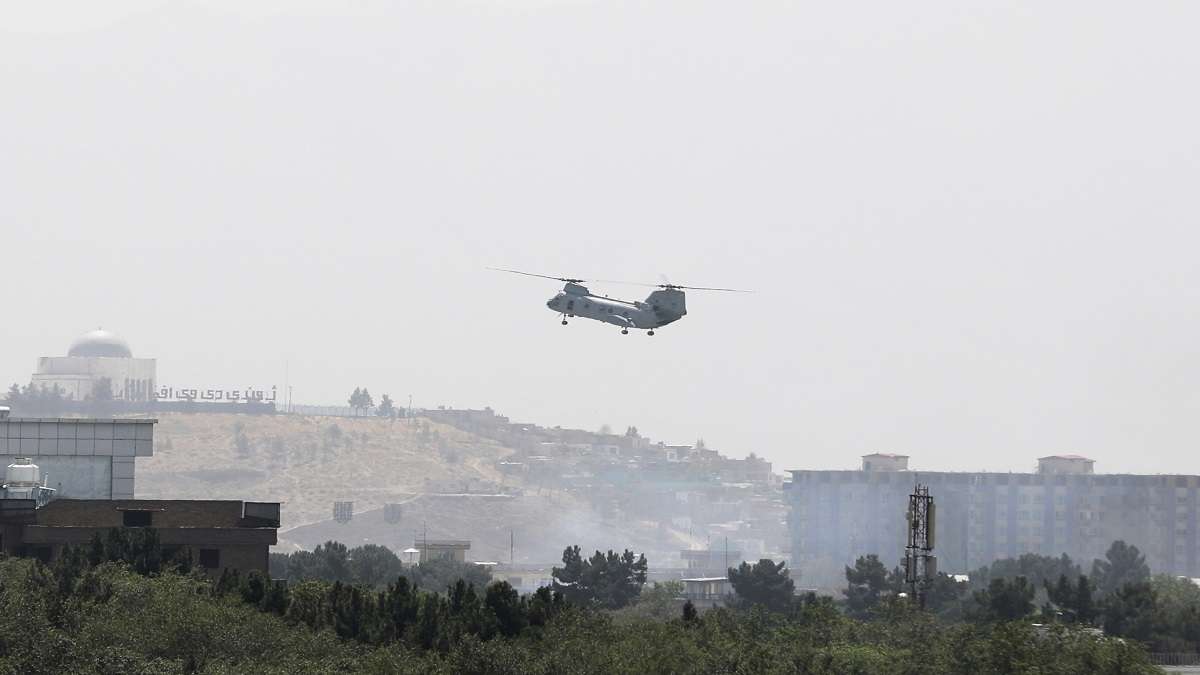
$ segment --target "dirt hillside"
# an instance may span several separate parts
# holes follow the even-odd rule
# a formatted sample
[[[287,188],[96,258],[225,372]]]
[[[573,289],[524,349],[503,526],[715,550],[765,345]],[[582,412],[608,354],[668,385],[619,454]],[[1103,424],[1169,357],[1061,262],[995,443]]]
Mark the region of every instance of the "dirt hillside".
[[[473,540],[470,560],[508,560],[510,542],[516,541],[517,561],[554,561],[569,543],[599,549],[630,547],[662,557],[688,543],[650,523],[611,523],[576,495],[531,489],[495,470],[498,460],[512,453],[510,449],[460,430],[423,419],[404,421],[383,419],[163,413],[155,432],[155,456],[138,460],[136,491],[138,498],[200,498],[282,502],[281,549],[310,548],[331,538],[351,546],[377,542],[402,551],[419,536]],[[354,519],[346,525],[331,520],[334,500],[354,501]],[[381,508],[387,503],[401,504],[399,521],[386,522]]]

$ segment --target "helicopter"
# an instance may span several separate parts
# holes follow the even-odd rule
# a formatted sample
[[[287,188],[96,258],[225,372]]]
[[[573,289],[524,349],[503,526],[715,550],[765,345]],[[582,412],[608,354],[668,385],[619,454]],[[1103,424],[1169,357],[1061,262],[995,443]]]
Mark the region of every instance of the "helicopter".
[[[618,326],[623,334],[628,334],[630,329],[646,330],[649,337],[655,335],[655,330],[687,316],[684,290],[697,290],[747,293],[752,292],[739,289],[687,286],[670,283],[650,284],[631,284],[658,288],[641,301],[626,301],[593,294],[583,284],[591,282],[582,279],[550,276],[503,268],[486,268],[491,270],[561,281],[565,283],[563,290],[547,301],[547,307],[562,317],[561,325],[568,325],[568,318],[580,317]],[[592,280],[598,283],[610,283],[627,284],[631,282]]]

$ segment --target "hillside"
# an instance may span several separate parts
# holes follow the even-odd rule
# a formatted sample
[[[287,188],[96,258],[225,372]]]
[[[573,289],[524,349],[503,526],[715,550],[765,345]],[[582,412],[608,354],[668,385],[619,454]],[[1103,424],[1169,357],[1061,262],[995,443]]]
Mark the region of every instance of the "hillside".
[[[402,551],[418,537],[472,539],[471,559],[508,560],[510,536],[517,542],[517,561],[543,562],[556,560],[566,545],[577,543],[591,548],[633,547],[662,556],[687,544],[650,523],[611,523],[573,494],[530,489],[499,473],[494,466],[513,451],[498,443],[427,419],[405,421],[384,419],[170,413],[159,416],[154,457],[138,459],[136,492],[140,498],[201,498],[282,502],[281,548],[310,548],[330,538],[352,545],[377,542]],[[355,515],[350,524],[331,521],[334,500],[353,500]],[[388,503],[402,504],[400,522],[385,522],[381,508]]]
[[[210,498],[284,502],[283,529],[330,518],[334,500],[353,500],[358,512],[428,492],[501,491],[502,476],[493,469],[496,460],[512,452],[494,443],[428,420],[401,421],[378,418],[344,418],[219,414],[167,414],[159,415],[154,456],[137,461],[137,495],[143,498]]]

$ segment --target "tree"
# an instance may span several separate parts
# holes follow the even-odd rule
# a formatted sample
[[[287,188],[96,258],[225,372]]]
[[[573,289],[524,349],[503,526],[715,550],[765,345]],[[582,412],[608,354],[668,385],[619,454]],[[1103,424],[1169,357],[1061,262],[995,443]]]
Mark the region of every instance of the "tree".
[[[857,559],[854,567],[845,566],[845,575],[848,585],[845,591],[847,611],[850,615],[859,618],[865,618],[878,606],[885,594],[891,590],[887,569],[874,553]]]
[[[93,401],[104,403],[111,402],[114,398],[111,379],[107,377],[101,377],[94,382],[90,396]]]
[[[697,623],[699,619],[698,611],[690,599],[685,602],[682,608],[682,619],[685,624],[690,625]]]
[[[499,581],[489,585],[485,591],[484,604],[495,616],[499,632],[506,637],[512,637],[518,635],[528,624],[528,609],[527,604],[517,591],[506,581]]]
[[[5,400],[5,404],[9,406],[15,406],[22,400],[22,394],[20,386],[15,383],[10,386],[7,392]]]
[[[460,580],[480,588],[485,587],[491,580],[490,572],[485,568],[471,563],[459,562],[451,560],[428,560],[405,570],[405,574],[415,586],[421,589],[434,592],[444,592]]]
[[[678,610],[677,599],[685,592],[685,587],[682,581],[672,580],[663,582],[654,582],[649,586],[643,588],[633,605],[622,610],[623,614],[630,617],[649,618],[665,621],[678,616]]]
[[[374,400],[366,387],[360,388],[357,387],[348,399],[349,406],[358,413],[362,414],[374,407]]]
[[[1151,642],[1157,632],[1157,602],[1153,588],[1147,580],[1126,584],[1105,598],[1103,604],[1103,626],[1106,633],[1134,639],[1143,642]]]
[[[585,606],[592,605],[610,609],[616,609],[625,606],[638,596],[646,580],[647,561],[644,555],[637,556],[627,548],[621,555],[611,550],[604,554],[597,550],[591,558],[585,559],[581,556],[579,545],[565,548],[562,559],[565,566],[552,568],[552,583],[554,591],[561,593],[570,602]]]
[[[607,436],[612,434],[612,429],[610,425],[606,424],[602,424],[599,429],[597,433],[603,436]]]
[[[944,619],[961,619],[962,605],[962,600],[968,588],[968,583],[957,581],[950,575],[943,573],[938,573],[932,580],[926,590],[925,605],[928,610],[935,613]],[[904,582],[898,567],[894,572],[900,582]],[[897,588],[897,581],[891,581],[893,589]]]
[[[791,578],[784,562],[775,563],[770,559],[764,558],[752,565],[743,561],[738,568],[729,568],[728,577],[734,590],[743,605],[760,605],[774,612],[786,612],[790,608],[794,592],[794,582]]]
[[[1154,593],[1160,634],[1156,636],[1156,643],[1152,651],[1196,653],[1200,649],[1200,588],[1191,579],[1165,575],[1156,575],[1149,582]]]
[[[381,398],[380,403],[375,413],[380,416],[391,417],[395,416],[396,412],[393,400],[387,394],[383,394]]]
[[[638,430],[636,426],[628,426],[624,436],[631,438],[638,438],[639,434]]]
[[[348,564],[349,576],[353,583],[361,584],[376,588],[382,587],[394,580],[403,573],[403,565],[399,557],[387,547],[374,544],[367,544],[348,550]]]
[[[1046,582],[1054,583],[1065,574],[1072,583],[1082,572],[1079,566],[1065,553],[1058,557],[1026,553],[1016,558],[1006,558],[994,561],[991,565],[982,567],[970,574],[970,582],[973,590],[985,590],[994,578],[1014,578],[1020,576],[1025,577],[1034,588],[1043,586]]]
[[[1012,579],[999,578],[993,579],[986,590],[976,591],[974,595],[975,605],[973,616],[977,621],[1010,621],[1023,618],[1029,615],[1034,609],[1033,599],[1036,588],[1024,577],[1020,576]]]
[[[1105,560],[1095,560],[1093,564],[1092,576],[1101,595],[1109,595],[1129,584],[1141,583],[1149,580],[1150,572],[1144,557],[1135,546],[1127,544],[1121,539],[1113,542],[1105,555]]]
[[[318,580],[341,582],[348,582],[351,578],[349,567],[349,553],[347,547],[339,542],[328,541],[311,551],[298,551],[290,554],[287,565],[287,578],[291,581]]]
[[[1045,580],[1044,584],[1049,600],[1062,611],[1064,619],[1068,622],[1090,624],[1096,614],[1093,602],[1093,596],[1094,592],[1089,579],[1086,575],[1080,575],[1074,584],[1065,574],[1060,576],[1057,582],[1053,585]]]

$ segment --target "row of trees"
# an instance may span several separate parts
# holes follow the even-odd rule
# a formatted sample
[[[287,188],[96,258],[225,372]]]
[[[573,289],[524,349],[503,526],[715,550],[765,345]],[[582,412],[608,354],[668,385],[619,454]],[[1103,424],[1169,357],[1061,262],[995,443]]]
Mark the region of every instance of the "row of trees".
[[[1104,628],[1106,634],[1138,640],[1157,652],[1200,652],[1200,588],[1189,580],[1162,575],[1153,577],[1138,547],[1116,540],[1101,559],[1093,561],[1089,575],[1067,555],[1056,557],[1025,554],[1015,559],[1003,559],[972,572],[968,583],[940,573],[925,590],[927,607],[942,619],[981,623],[1014,621],[1036,616],[1038,620]],[[853,567],[846,567],[845,611],[854,618],[869,619],[888,611],[888,605],[905,588],[902,571],[897,567],[889,571],[875,555],[859,557]]]
[[[273,581],[261,574],[224,574],[214,582],[189,569],[186,550],[165,556],[152,530],[113,530],[82,547],[66,549],[51,568],[30,560],[0,560],[0,670],[18,672],[57,670],[108,672],[475,672],[480,673],[597,672],[789,672],[828,673],[940,672],[1150,673],[1144,654],[1133,641],[1105,640],[1063,621],[1049,631],[1035,632],[1026,621],[945,622],[884,595],[867,625],[841,611],[830,597],[796,596],[786,566],[767,560],[729,572],[739,598],[735,608],[698,613],[689,605],[677,610],[678,584],[656,585],[644,592],[645,558],[626,551],[583,556],[578,547],[568,547],[554,576],[558,592],[545,588],[525,597],[503,581],[478,586],[459,579],[436,592],[421,589],[405,574],[376,587],[367,584],[388,569],[368,561],[391,563],[375,549],[328,542],[314,551],[274,558],[274,565],[302,576],[336,579]],[[1180,605],[1179,612],[1195,611],[1195,602]]]
[[[604,554],[597,550],[590,558],[583,558],[579,545],[565,548],[562,558],[563,567],[553,567],[552,572],[552,586],[555,593],[563,596],[572,603],[580,606],[610,609],[617,609],[627,606],[637,598],[646,582],[647,561],[644,555],[637,556],[627,548],[620,555],[611,550]]]
[[[311,552],[299,552],[271,560],[275,566],[285,566],[287,579],[273,579],[256,571],[247,575],[226,571],[210,586],[212,595],[240,599],[243,603],[314,630],[329,629],[342,638],[375,645],[401,642],[413,648],[445,650],[468,635],[484,641],[500,636],[513,637],[529,627],[542,627],[552,616],[566,608],[564,597],[546,588],[524,598],[505,581],[490,583],[486,571],[481,578],[476,565],[452,567],[428,562],[402,571],[395,557],[382,555],[380,546],[366,546],[350,549],[337,542],[328,542]],[[165,573],[189,575],[192,571],[190,551],[183,549],[165,554],[155,530],[115,528],[79,547],[66,546],[49,571],[58,594],[56,600],[65,602],[81,582],[91,585],[89,572],[107,563],[121,563],[142,576],[157,576]],[[381,577],[394,569],[405,572],[380,583]],[[460,570],[481,584],[455,575]],[[426,587],[445,581],[438,589]]]
[[[226,575],[215,581],[165,568],[142,575],[123,562],[92,563],[83,555],[83,569],[65,577],[59,564],[48,568],[33,560],[0,559],[0,672],[346,672],[515,674],[519,673],[710,672],[898,673],[905,672],[996,674],[1022,672],[1124,675],[1156,672],[1133,642],[1108,640],[1064,626],[1040,633],[1023,623],[973,625],[941,622],[902,606],[866,625],[841,613],[828,598],[802,597],[785,613],[769,613],[759,608],[711,611],[664,619],[625,613],[658,597],[654,591],[620,612],[574,607],[548,590],[524,598],[501,582],[482,589],[459,583],[441,595],[422,592],[401,578],[378,591],[325,580],[278,585],[259,575]]]
[[[941,619],[984,625],[1037,617],[1039,621],[1104,628],[1107,633],[1139,640],[1159,651],[1193,651],[1200,647],[1200,588],[1188,581],[1162,577],[1151,578],[1143,557],[1135,547],[1115,541],[1103,560],[1094,561],[1090,578],[1067,555],[1056,558],[1031,554],[998,561],[973,573],[971,584],[941,573],[927,588],[927,607]],[[409,587],[433,593],[449,589],[486,588],[490,578],[479,566],[449,561],[433,561],[405,568],[391,550],[374,544],[351,548],[331,540],[311,551],[272,555],[272,576],[293,583],[318,580],[351,587],[381,589],[401,577]],[[643,598],[648,561],[628,550],[599,552],[585,558],[577,545],[564,549],[561,566],[552,570],[553,595],[577,607],[606,610],[655,605],[640,615],[661,617],[670,614],[683,589],[678,585],[658,584]],[[727,571],[736,596],[734,606],[743,610],[758,607],[770,612],[787,615],[808,604],[834,600],[795,595],[795,585],[785,564],[767,559],[743,564]],[[861,620],[876,620],[895,612],[905,587],[899,567],[889,571],[875,555],[868,555],[846,569],[847,586],[839,609],[849,617]],[[696,610],[685,605],[684,614],[694,620]]]
[[[60,386],[42,387],[31,384],[23,386],[13,383],[5,393],[0,405],[9,406],[15,413],[30,416],[44,415],[51,416],[60,414],[67,410],[88,412],[92,414],[111,414],[109,408],[113,405],[114,397],[111,379],[104,377],[93,383],[92,391],[84,401],[75,401]]]
[[[385,546],[370,544],[349,548],[340,542],[328,541],[310,551],[299,551],[291,553],[272,553],[270,557],[270,576],[274,579],[284,579],[292,583],[304,581],[325,581],[380,589],[403,575],[413,587],[432,592],[441,592],[459,580],[482,589],[492,580],[488,570],[477,565],[449,560],[430,560],[406,567],[395,553]]]
[[[349,406],[360,415],[374,414],[385,417],[396,417],[402,412],[396,408],[395,403],[388,394],[383,394],[377,407],[372,395],[366,387],[356,387],[348,399]]]

